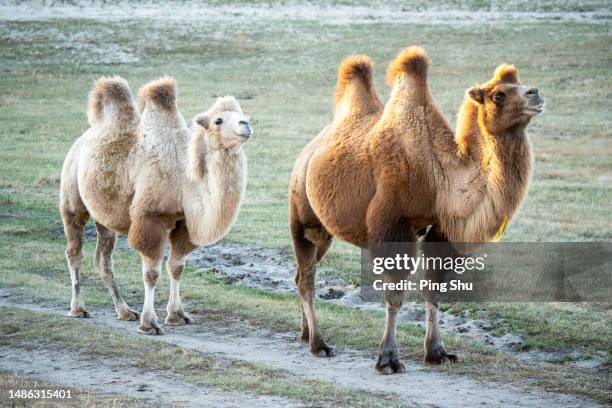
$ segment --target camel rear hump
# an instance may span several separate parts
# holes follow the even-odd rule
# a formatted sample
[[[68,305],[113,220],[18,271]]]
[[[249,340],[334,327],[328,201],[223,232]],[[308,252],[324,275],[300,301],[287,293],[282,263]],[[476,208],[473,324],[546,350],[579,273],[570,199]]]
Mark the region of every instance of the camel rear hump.
[[[366,55],[354,55],[345,59],[340,65],[338,71],[336,92],[334,99],[333,110],[335,118],[344,117],[351,113],[367,114],[376,112],[382,110],[382,104],[376,93],[373,81],[373,63],[370,57]]]
[[[411,46],[401,51],[397,57],[391,62],[388,68],[386,77],[388,85],[393,87],[395,93],[399,92],[403,95],[418,103],[425,103],[429,95],[428,76],[428,72],[430,60],[426,52],[423,48],[416,46]]]
[[[138,116],[133,98],[128,84],[126,80],[118,76],[111,77],[102,77],[97,80],[89,96],[88,117],[89,123],[93,126],[98,126],[105,122],[109,124],[118,125],[124,125],[124,127],[132,127],[137,121]]]

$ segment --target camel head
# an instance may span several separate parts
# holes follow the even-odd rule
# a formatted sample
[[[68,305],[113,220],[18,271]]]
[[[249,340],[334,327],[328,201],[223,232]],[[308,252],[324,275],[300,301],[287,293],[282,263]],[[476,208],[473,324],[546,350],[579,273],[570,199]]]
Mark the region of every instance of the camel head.
[[[535,115],[542,113],[545,105],[543,96],[537,88],[525,86],[519,83],[518,70],[514,65],[501,64],[496,70],[493,79],[484,84],[474,86],[468,90],[468,95],[471,100],[478,105],[479,115],[490,134],[500,134],[509,129],[517,127],[525,127]]]
[[[236,99],[232,96],[219,97],[214,105],[206,112],[200,114],[195,117],[194,121],[197,128],[196,131],[204,131],[206,140],[209,147],[216,150],[221,149],[237,149],[254,133],[248,117],[244,115]]]

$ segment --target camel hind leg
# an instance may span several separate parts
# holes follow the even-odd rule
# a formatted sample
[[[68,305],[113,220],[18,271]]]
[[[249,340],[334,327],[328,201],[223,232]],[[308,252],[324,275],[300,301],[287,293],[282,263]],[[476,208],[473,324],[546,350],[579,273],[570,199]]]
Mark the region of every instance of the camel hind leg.
[[[89,218],[89,214],[83,206],[75,211],[71,212],[63,209],[61,211],[65,234],[67,239],[67,248],[65,253],[70,272],[72,289],[71,304],[69,315],[73,317],[87,318],[92,317],[85,307],[84,302],[80,294],[80,272],[82,260],[82,255],[83,235],[85,226]]]
[[[111,230],[96,221],[97,239],[95,261],[95,265],[99,273],[113,300],[118,319],[131,321],[139,319],[139,313],[129,308],[119,293],[114,277],[113,266],[112,253],[114,249],[116,240],[116,234]]]
[[[324,255],[331,243],[332,236],[326,231],[322,225],[306,226],[292,219],[292,237],[297,266],[296,275],[296,283],[299,293],[302,312],[302,340],[309,342],[311,355],[332,357],[335,353],[333,349],[327,345],[321,333],[315,311],[315,290],[314,285],[316,270],[316,264]]]
[[[306,230],[306,233],[312,235],[312,238],[316,237],[316,264],[324,257],[331,245],[333,237],[321,226],[310,230]],[[306,313],[302,304],[300,305],[301,311],[301,326],[302,332],[300,338],[301,341],[305,342],[309,342],[309,334],[308,319]],[[315,273],[312,278],[312,284],[314,287],[314,279]],[[296,284],[299,282],[296,274]]]

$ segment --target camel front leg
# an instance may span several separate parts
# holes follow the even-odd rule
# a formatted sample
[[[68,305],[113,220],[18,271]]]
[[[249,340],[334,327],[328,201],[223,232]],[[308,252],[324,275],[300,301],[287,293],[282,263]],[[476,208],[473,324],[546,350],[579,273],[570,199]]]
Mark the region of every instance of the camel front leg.
[[[446,361],[453,363],[458,361],[457,356],[446,351],[439,325],[439,306],[442,294],[438,291],[424,289],[421,295],[425,298],[426,314],[426,332],[424,342],[424,349],[425,351],[424,362],[428,364],[440,364]],[[423,252],[426,257],[439,257],[444,259],[448,257],[455,257],[459,256],[447,239],[437,226],[433,226],[425,236],[423,246]],[[427,269],[425,272],[425,279],[434,282],[446,282],[447,270]]]
[[[406,373],[405,365],[400,361],[399,350],[396,339],[397,325],[400,311],[406,296],[406,291],[402,290],[393,290],[385,289],[384,295],[386,311],[384,331],[381,343],[379,349],[379,355],[375,368],[378,373],[386,375],[397,373]],[[386,272],[382,275],[384,284],[397,283],[406,278],[408,272],[402,271],[392,273]],[[376,252],[381,255],[384,254],[384,250],[382,253]]]
[[[144,303],[142,312],[140,318],[140,324],[137,330],[140,333],[152,335],[160,335],[164,334],[163,329],[159,326],[154,305],[154,296],[156,283],[160,275],[163,256],[164,254],[167,231],[162,223],[158,218],[152,216],[136,218],[132,223],[128,236],[128,241],[131,246],[140,253],[143,262],[142,271],[144,286]]]
[[[170,234],[170,255],[166,264],[167,270],[170,280],[170,293],[167,308],[167,315],[165,320],[165,324],[174,326],[178,325],[191,324],[195,321],[185,313],[180,295],[180,280],[182,272],[184,268],[187,255],[197,247],[189,240],[189,234],[184,221],[179,221],[174,229]]]
[[[166,311],[167,309],[167,315],[164,323],[167,325],[175,326],[194,323],[193,319],[185,313],[183,305],[180,296],[180,279],[185,263],[185,258],[176,258],[171,255],[166,264],[167,269],[170,280],[170,293]]]
[[[396,373],[405,373],[406,370],[404,364],[400,362],[399,351],[396,341],[396,333],[398,316],[402,304],[401,302],[397,303],[386,302],[386,312],[384,333],[379,350],[379,356],[375,368],[378,373],[386,375]]]
[[[393,215],[393,208],[388,208],[394,200],[389,200],[387,196],[382,195],[373,200],[368,210],[367,220],[368,230],[368,249],[371,259],[378,257],[394,257],[396,249],[401,246],[414,253],[414,244],[416,237],[414,230],[408,219]],[[405,365],[401,363],[396,338],[398,316],[406,296],[405,290],[390,290],[385,287],[384,294],[386,309],[385,327],[379,351],[378,361],[375,366],[376,371],[381,374],[406,373]],[[398,270],[394,271],[385,271],[383,278],[383,283],[396,283],[406,278],[410,272],[406,270]]]
[[[440,364],[447,360],[452,363],[457,362],[458,359],[456,355],[448,353],[445,348],[439,326],[439,303],[435,301],[434,302],[428,301],[426,304],[426,333],[424,343],[425,355],[424,362],[428,364]]]
[[[163,335],[164,333],[163,329],[159,326],[157,316],[154,305],[154,296],[156,283],[161,271],[161,259],[150,259],[143,256],[143,270],[142,268],[144,285],[144,303],[141,315],[141,323],[137,330],[140,333],[152,335]]]

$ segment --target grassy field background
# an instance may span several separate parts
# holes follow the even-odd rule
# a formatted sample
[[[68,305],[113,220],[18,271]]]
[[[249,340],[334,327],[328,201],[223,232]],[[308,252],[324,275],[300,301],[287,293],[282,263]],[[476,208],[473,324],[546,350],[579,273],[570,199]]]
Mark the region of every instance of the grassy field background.
[[[211,105],[217,95],[235,94],[255,127],[255,137],[245,146],[250,165],[246,198],[239,219],[225,241],[275,248],[289,254],[287,195],[289,174],[300,149],[329,122],[337,66],[344,57],[354,53],[368,53],[376,62],[375,82],[383,100],[389,94],[383,79],[387,63],[404,47],[415,44],[426,48],[431,58],[431,89],[442,110],[452,122],[468,86],[488,80],[496,66],[503,62],[517,64],[523,83],[537,87],[545,94],[548,112],[534,120],[529,130],[536,154],[535,174],[527,200],[503,239],[510,241],[608,241],[612,239],[612,53],[612,27],[607,2],[527,2],[449,1],[441,5],[425,3],[380,4],[360,2],[355,19],[325,13],[312,17],[296,2],[244,6],[236,1],[200,6],[213,14],[216,6],[224,8],[220,20],[189,18],[189,6],[177,6],[178,17],[154,18],[135,11],[133,17],[104,17],[79,14],[10,16],[11,8],[4,6],[0,28],[0,164],[0,286],[22,298],[37,302],[58,302],[69,306],[70,281],[63,254],[65,247],[57,205],[61,163],[72,142],[87,128],[85,111],[88,91],[98,76],[119,74],[128,80],[134,93],[143,84],[164,74],[177,77],[180,108],[188,120]],[[505,321],[497,332],[522,334],[529,348],[541,350],[579,349],[581,353],[612,352],[610,304],[492,304],[477,308]],[[610,402],[610,359],[597,369],[585,370],[562,364],[547,364],[536,369],[486,346],[453,337],[446,341],[465,356],[463,365],[439,369],[460,374],[585,395]],[[297,330],[299,323],[296,297],[228,286],[212,275],[197,274],[189,267],[183,280],[185,299],[199,309],[235,312],[255,324],[282,330]],[[335,345],[375,350],[383,326],[380,314],[321,303],[322,327]],[[119,286],[131,305],[143,303],[139,259],[133,251],[119,248],[114,255]],[[358,282],[359,251],[337,241],[322,266],[330,276],[340,276],[352,283]],[[85,244],[83,291],[87,306],[111,309],[111,301],[93,267],[93,242]],[[420,360],[422,327],[402,323],[399,335],[407,358]],[[3,320],[17,319],[23,327],[45,327],[38,316],[8,313]],[[392,17],[397,9],[424,13],[405,22]],[[159,306],[167,299],[167,281],[162,276],[156,301]],[[55,324],[54,330],[71,332],[75,327]],[[352,1],[335,3],[350,13]],[[305,397],[294,389],[285,395]],[[262,11],[252,18],[252,9]],[[369,401],[366,395],[355,401]]]

